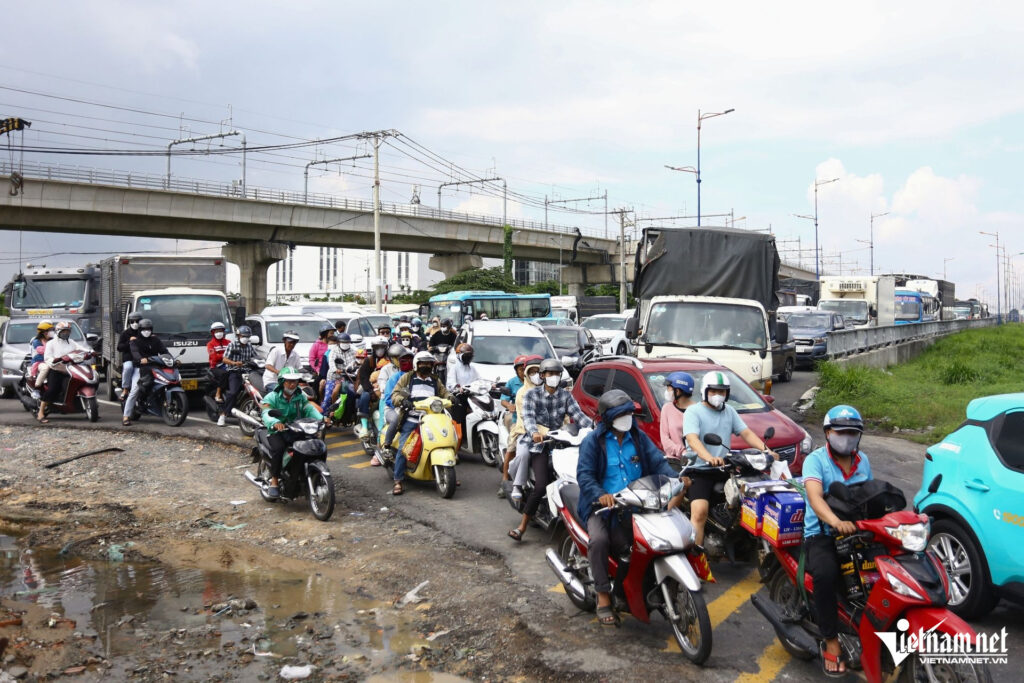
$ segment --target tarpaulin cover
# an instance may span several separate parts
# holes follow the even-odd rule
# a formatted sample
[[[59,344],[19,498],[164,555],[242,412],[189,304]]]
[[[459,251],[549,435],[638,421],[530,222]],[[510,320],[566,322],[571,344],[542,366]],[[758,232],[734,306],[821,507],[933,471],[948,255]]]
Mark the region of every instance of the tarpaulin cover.
[[[773,235],[725,228],[647,228],[644,232],[636,257],[633,291],[637,300],[662,295],[686,295],[727,297],[757,300],[768,312],[779,307],[776,292],[779,288],[778,276],[780,262]]]

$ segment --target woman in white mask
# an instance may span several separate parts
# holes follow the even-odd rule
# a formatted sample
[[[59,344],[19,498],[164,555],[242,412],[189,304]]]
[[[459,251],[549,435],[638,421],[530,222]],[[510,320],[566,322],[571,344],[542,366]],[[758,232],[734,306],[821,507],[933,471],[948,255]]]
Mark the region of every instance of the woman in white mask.
[[[695,385],[693,378],[690,374],[680,371],[669,373],[665,380],[665,395],[659,419],[659,428],[662,447],[667,458],[675,462],[677,467],[681,466],[683,459],[693,455],[688,450],[683,435],[683,419],[686,409],[693,404],[692,395]]]

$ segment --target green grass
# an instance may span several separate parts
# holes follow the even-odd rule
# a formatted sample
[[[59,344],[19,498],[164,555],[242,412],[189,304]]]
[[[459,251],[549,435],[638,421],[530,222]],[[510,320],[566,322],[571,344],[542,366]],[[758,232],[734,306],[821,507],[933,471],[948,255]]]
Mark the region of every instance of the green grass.
[[[891,434],[894,427],[920,431],[899,435],[921,443],[935,443],[952,431],[965,419],[965,408],[970,400],[983,396],[1024,391],[1024,324],[1007,324],[1000,327],[970,330],[941,339],[912,361],[883,370],[826,363],[819,366],[819,391],[815,399],[815,409],[821,417],[831,406],[842,403],[853,405],[861,411],[870,429]]]

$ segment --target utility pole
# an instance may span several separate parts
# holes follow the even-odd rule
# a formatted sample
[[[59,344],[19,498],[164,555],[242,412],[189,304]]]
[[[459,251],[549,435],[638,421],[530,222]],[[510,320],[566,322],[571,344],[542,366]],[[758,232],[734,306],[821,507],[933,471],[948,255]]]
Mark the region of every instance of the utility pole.
[[[1001,324],[1000,278],[1000,257],[999,232],[992,233],[981,231],[978,232],[981,234],[995,237],[996,241],[995,247],[996,249],[996,275],[997,297],[997,324]]]
[[[821,181],[816,179],[814,182],[814,206],[815,210],[814,215],[815,243],[815,247],[816,257],[815,261],[816,265],[816,279],[820,281],[820,253],[818,223],[818,187],[822,185],[838,181],[840,178],[833,178],[833,179]]]
[[[352,161],[360,159],[368,158],[372,155],[365,154],[363,155],[353,156],[342,158],[319,160],[321,161],[311,161],[305,165],[304,174],[304,203],[307,203],[308,199],[308,186],[309,170],[310,166],[348,161]]]
[[[732,107],[722,112],[701,114],[700,110],[698,110],[697,132],[697,163],[696,172],[697,194],[697,227],[701,227],[701,187],[700,154],[701,128],[702,121],[706,119],[724,115],[735,111]]]
[[[374,134],[374,179],[373,194],[374,212],[373,216],[374,230],[374,270],[375,292],[375,306],[378,313],[383,312],[382,289],[381,256],[380,215],[380,189],[379,166],[379,150],[381,139],[380,134]]]
[[[620,254],[619,274],[620,286],[619,298],[620,312],[626,310],[627,304],[626,281],[625,254],[625,234],[626,214],[632,210],[623,208],[612,212],[618,214],[620,219],[620,242],[619,246]]]
[[[891,212],[884,212],[877,214],[871,214],[869,239],[870,253],[870,275],[873,276],[874,274],[873,255],[874,251],[873,228],[873,222],[875,218],[881,217],[889,214]]]
[[[593,201],[604,198],[606,207],[605,219],[606,227],[605,231],[607,236],[607,190],[603,195],[581,198],[550,200],[545,194],[544,205],[544,217],[545,231],[549,230],[548,217],[548,206],[554,204],[565,204],[584,201]],[[559,240],[559,292],[561,295],[562,279],[562,237],[560,233]]]

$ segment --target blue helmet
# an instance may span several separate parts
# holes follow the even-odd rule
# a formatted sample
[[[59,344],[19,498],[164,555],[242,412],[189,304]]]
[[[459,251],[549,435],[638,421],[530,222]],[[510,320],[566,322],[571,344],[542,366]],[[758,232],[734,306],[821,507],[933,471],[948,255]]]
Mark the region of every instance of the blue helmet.
[[[676,371],[668,375],[665,380],[666,386],[679,390],[687,396],[691,396],[695,385],[693,377],[688,373],[680,371]]]
[[[823,421],[823,429],[850,430],[855,430],[861,433],[864,431],[864,425],[862,417],[857,409],[849,405],[845,405],[841,404],[833,407],[826,414]]]

